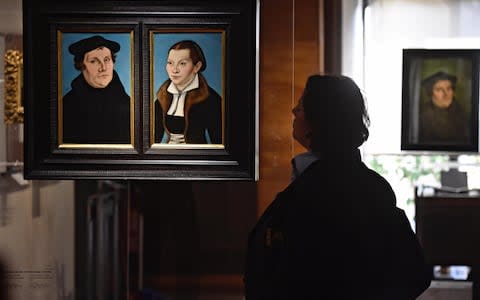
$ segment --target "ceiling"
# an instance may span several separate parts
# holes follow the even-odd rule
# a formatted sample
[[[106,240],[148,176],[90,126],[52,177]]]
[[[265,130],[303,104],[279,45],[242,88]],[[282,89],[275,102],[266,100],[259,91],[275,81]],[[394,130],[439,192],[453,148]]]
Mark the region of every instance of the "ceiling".
[[[22,34],[22,0],[0,0],[0,34],[8,34],[12,33],[17,34]]]

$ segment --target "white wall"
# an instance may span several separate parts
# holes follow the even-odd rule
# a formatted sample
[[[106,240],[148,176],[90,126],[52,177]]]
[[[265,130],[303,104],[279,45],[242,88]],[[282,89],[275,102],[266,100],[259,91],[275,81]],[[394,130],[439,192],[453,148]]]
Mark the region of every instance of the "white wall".
[[[351,77],[362,90],[364,86],[363,79],[363,54],[364,56],[363,47],[363,31],[362,8],[362,0],[342,0],[342,74]]]
[[[73,181],[24,181],[21,172],[13,172],[4,167],[6,160],[6,127],[11,125],[4,125],[4,100],[3,81],[0,80],[0,262],[6,266],[7,272],[7,278],[10,300],[70,300],[74,298],[74,244],[75,240],[74,227],[74,186]],[[0,0],[0,79],[4,78],[4,55],[5,49],[4,36],[8,34],[22,34],[22,23],[21,0]]]
[[[15,34],[21,34],[23,29],[22,24],[22,0],[0,0],[0,32],[5,32]]]
[[[74,287],[74,208],[73,197],[74,193],[73,184],[68,181],[32,181],[25,187],[21,187],[12,179],[2,177],[0,184],[0,257],[5,265],[8,272],[7,281],[11,300],[62,300],[73,299]]]

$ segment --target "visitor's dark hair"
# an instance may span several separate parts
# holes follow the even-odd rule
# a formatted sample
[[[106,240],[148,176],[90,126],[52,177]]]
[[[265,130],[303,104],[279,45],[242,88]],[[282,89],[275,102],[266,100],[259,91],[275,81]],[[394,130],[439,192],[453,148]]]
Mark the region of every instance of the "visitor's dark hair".
[[[207,64],[203,51],[199,45],[195,42],[191,40],[183,40],[176,43],[169,48],[168,52],[170,52],[170,50],[179,50],[186,49],[190,50],[190,58],[191,58],[194,65],[196,65],[200,60],[202,63],[202,65],[199,71],[201,71],[200,72],[205,70],[207,66]]]
[[[366,106],[365,100],[360,90],[351,78],[339,75],[311,75],[307,81],[302,100],[306,120],[312,127],[311,143],[310,147],[313,152],[332,152],[336,153],[354,150],[363,144],[369,138],[369,132],[368,127],[370,122]]]

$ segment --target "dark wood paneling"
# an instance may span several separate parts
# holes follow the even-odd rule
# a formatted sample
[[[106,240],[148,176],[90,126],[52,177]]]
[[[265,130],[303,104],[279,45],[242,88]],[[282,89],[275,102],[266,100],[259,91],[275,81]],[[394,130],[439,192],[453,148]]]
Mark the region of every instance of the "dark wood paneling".
[[[256,197],[255,184],[250,182],[184,182],[132,181],[131,201],[137,204],[139,212],[143,215],[144,223],[144,272],[145,276],[169,275],[187,276],[199,274],[239,274],[243,272],[245,248],[247,236],[255,221]]]
[[[293,155],[304,150],[292,139],[292,109],[301,95],[306,79],[310,74],[320,72],[322,67],[320,37],[320,12],[323,7],[322,1],[316,0],[296,0],[289,1],[263,0],[261,10],[260,63],[260,179],[258,183],[258,215],[261,215],[277,193],[290,183],[290,161]]]
[[[342,46],[341,39],[341,25],[342,21],[341,16],[341,1],[335,0],[323,0],[324,4],[323,15],[323,23],[325,42],[324,50],[325,52],[325,65],[324,70],[326,73],[337,74],[341,73],[341,52]]]
[[[321,57],[322,53],[321,51],[322,47],[320,39],[321,35],[320,13],[323,8],[321,1],[310,0],[310,1],[295,1],[294,31],[295,35],[294,44],[294,97],[292,107],[295,106],[302,94],[307,79],[309,75],[320,72],[323,67]],[[294,149],[292,156],[306,150],[302,146],[293,140]]]
[[[260,40],[260,165],[260,180],[258,184],[258,214],[260,215],[272,200],[273,196],[287,184],[289,179],[288,170],[292,146],[291,141],[291,116],[289,112],[292,108],[293,88],[293,25],[294,17],[292,13],[294,6],[294,1],[263,0],[261,9]]]

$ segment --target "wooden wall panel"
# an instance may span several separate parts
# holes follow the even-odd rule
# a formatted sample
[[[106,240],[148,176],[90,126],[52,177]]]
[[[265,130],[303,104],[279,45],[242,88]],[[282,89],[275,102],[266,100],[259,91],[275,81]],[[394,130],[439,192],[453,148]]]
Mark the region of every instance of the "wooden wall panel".
[[[341,28],[342,21],[341,14],[342,12],[341,1],[335,0],[323,0],[322,19],[322,31],[325,39],[324,54],[324,71],[327,73],[339,74],[341,71],[341,51],[342,47]]]
[[[298,0],[295,2],[294,27],[294,97],[292,107],[295,106],[302,94],[307,79],[309,75],[320,72],[323,68],[321,62],[320,25],[320,21],[319,17],[323,2],[316,0],[303,1]],[[292,139],[294,146],[292,156],[306,150],[302,146]]]
[[[322,4],[322,0],[262,0],[260,18],[260,120],[260,179],[258,183],[258,215],[262,214],[264,210],[273,199],[276,194],[288,185],[290,178],[290,160],[294,154],[303,151],[292,138],[292,124],[293,116],[291,111],[301,95],[307,77],[311,74],[321,71],[319,14]]]
[[[293,95],[292,83],[293,77],[293,13],[294,1],[284,0],[261,0],[260,19],[260,118],[260,179],[258,183],[258,214],[260,215],[272,200],[273,196],[287,184],[289,179],[288,171],[292,146],[291,141],[291,117],[290,113]]]

